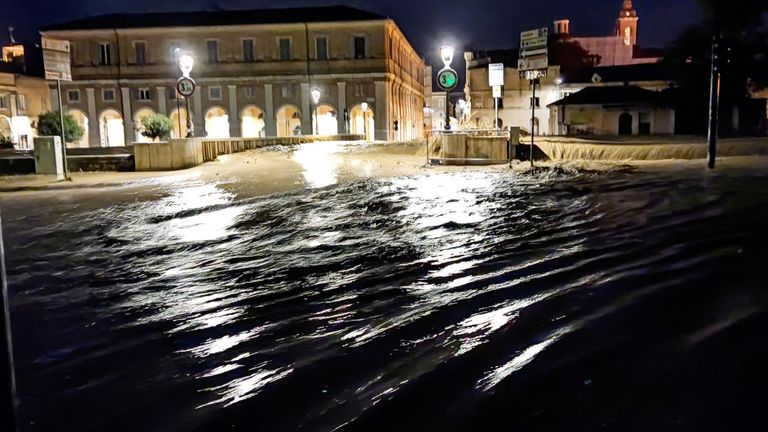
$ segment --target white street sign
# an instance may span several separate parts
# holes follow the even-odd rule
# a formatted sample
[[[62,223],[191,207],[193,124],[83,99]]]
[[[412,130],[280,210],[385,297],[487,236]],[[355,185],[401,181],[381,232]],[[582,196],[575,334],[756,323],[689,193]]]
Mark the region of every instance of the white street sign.
[[[526,31],[521,33],[521,42],[525,40],[534,39],[542,37],[548,37],[548,28],[540,28],[538,29]]]
[[[545,54],[544,56],[532,57],[520,58],[518,64],[518,68],[520,71],[524,71],[540,69],[548,69],[548,58]]]
[[[535,49],[540,48],[547,47],[547,38],[546,36],[540,37],[529,39],[525,39],[521,40],[521,48],[525,50],[526,49]]]
[[[489,64],[489,86],[504,86],[504,65],[501,63],[496,63],[494,64]]]
[[[493,97],[496,98],[501,98],[502,96],[502,87],[500,86],[493,86]]]
[[[70,54],[70,41],[42,38],[43,55],[45,72],[46,79],[53,80],[58,80],[71,81]]]
[[[542,48],[544,49],[528,50],[522,51],[520,55],[522,57],[527,58],[539,56],[545,56],[549,53],[548,52],[547,48]]]

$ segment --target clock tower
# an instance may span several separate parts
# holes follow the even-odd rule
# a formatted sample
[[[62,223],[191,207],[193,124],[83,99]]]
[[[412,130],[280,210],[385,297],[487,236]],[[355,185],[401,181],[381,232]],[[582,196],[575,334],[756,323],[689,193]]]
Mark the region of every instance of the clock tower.
[[[637,29],[638,17],[636,12],[633,7],[632,0],[624,0],[622,9],[617,22],[617,36],[622,38],[625,46],[633,46],[637,44]]]

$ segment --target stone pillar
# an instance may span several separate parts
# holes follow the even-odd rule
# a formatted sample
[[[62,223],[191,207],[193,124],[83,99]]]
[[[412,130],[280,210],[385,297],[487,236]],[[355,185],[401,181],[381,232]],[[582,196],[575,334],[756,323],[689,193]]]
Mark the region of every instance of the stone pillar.
[[[242,133],[241,132],[241,122],[237,99],[237,85],[228,85],[229,107],[229,117],[230,137],[240,137]]]
[[[273,84],[265,84],[265,137],[276,137],[277,133],[276,116],[274,111],[273,92]]]
[[[339,134],[348,134],[347,125],[344,118],[344,113],[347,108],[346,101],[346,82],[337,82],[338,96],[338,109],[337,114],[338,130]]]
[[[192,105],[191,109],[193,113],[192,117],[195,137],[203,137],[207,136],[205,129],[205,120],[203,116],[202,109],[202,103],[201,96],[202,88],[198,87],[196,91],[193,93],[192,100]]]
[[[88,114],[88,134],[89,140],[88,147],[100,147],[99,140],[100,135],[99,132],[99,124],[98,114],[96,110],[95,95],[95,88],[86,88],[86,95]]]
[[[122,101],[122,112],[124,128],[124,141],[126,146],[135,141],[135,134],[131,108],[130,89],[126,87],[121,87]],[[99,122],[98,118],[95,122]]]
[[[303,135],[312,135],[314,131],[312,127],[312,119],[311,115],[312,111],[312,105],[310,102],[310,92],[308,83],[301,83],[301,127]]]
[[[159,113],[167,116],[167,108],[166,103],[167,99],[166,94],[166,88],[163,86],[156,87],[157,92],[158,106],[158,111]]]
[[[375,140],[391,140],[391,124],[392,114],[389,106],[391,101],[391,91],[387,81],[375,81],[375,116],[374,120],[375,136]]]

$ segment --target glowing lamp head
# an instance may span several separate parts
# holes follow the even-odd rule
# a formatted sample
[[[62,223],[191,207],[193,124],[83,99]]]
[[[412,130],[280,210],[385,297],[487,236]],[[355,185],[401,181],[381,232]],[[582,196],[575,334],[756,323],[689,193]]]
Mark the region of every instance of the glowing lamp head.
[[[555,80],[555,84],[558,85],[559,85],[563,84],[564,80],[563,77],[557,77]]]
[[[445,66],[445,67],[449,67],[453,59],[454,54],[454,50],[453,46],[445,45],[440,48],[440,52],[441,58]]]
[[[194,64],[194,60],[192,56],[188,54],[182,54],[178,59],[179,66],[183,76],[188,77],[192,70]]]
[[[365,102],[364,101],[361,105],[361,107],[363,111],[363,112],[367,112],[368,110],[368,104]]]
[[[316,104],[319,102],[321,95],[320,89],[314,88],[311,90],[311,96],[315,104]]]

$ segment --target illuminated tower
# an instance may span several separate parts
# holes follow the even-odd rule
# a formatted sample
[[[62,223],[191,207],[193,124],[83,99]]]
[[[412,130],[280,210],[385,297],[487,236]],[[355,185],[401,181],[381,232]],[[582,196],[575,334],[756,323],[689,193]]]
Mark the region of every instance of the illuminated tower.
[[[624,0],[622,9],[619,17],[617,21],[617,36],[622,38],[626,46],[634,46],[637,42],[637,27],[638,19],[637,12],[635,11],[631,0]]]

